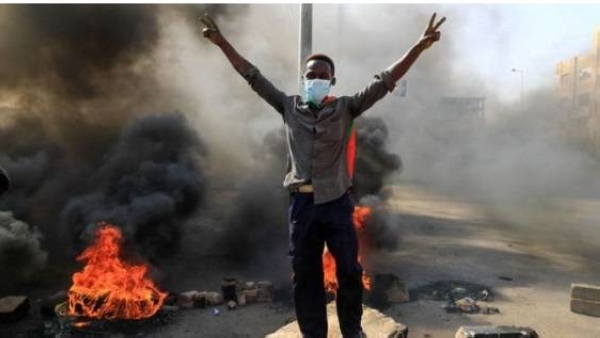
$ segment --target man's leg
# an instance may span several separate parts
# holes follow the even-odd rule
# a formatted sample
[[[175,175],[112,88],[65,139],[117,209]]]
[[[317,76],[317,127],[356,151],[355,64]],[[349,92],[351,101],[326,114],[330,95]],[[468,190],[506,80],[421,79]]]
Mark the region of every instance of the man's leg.
[[[358,262],[358,239],[353,223],[353,217],[354,203],[348,192],[339,199],[331,202],[331,204],[328,209],[328,219],[330,222],[327,227],[326,236],[327,245],[336,262],[338,283],[339,287],[336,299],[337,310],[341,331],[344,338],[350,338],[359,337],[362,330],[361,326],[363,285],[362,287],[362,268]]]
[[[294,275],[293,280],[294,301],[297,319],[304,338],[325,338],[327,334],[326,302],[323,279],[322,255],[324,247],[324,236],[321,228],[315,220],[315,208],[312,194],[303,194],[299,193],[291,196],[289,215],[290,233],[290,253]]]

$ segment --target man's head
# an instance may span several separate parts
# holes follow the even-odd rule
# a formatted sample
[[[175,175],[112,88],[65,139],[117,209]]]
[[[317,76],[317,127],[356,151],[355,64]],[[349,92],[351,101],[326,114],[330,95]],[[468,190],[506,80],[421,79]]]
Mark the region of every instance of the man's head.
[[[310,80],[314,79],[329,80],[331,81],[331,85],[335,85],[336,80],[335,77],[335,66],[333,60],[325,54],[310,54],[305,60],[305,71],[303,77],[304,80]]]
[[[335,84],[336,80],[334,76],[335,68],[333,61],[327,56],[323,54],[312,54],[305,59],[305,71],[303,76],[304,84],[304,97],[306,102],[311,102],[317,105],[321,104],[325,98],[329,93],[331,87]]]

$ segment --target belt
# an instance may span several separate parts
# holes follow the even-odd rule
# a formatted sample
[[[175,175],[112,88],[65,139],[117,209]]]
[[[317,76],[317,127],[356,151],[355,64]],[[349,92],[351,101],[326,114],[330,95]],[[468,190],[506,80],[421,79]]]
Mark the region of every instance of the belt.
[[[306,184],[298,186],[297,186],[290,188],[290,192],[293,193],[313,193],[314,189],[312,184]]]

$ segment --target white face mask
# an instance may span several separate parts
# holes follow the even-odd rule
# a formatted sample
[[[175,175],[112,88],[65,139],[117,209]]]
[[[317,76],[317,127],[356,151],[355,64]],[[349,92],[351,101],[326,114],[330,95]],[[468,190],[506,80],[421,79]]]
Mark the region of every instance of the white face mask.
[[[306,102],[311,102],[315,104],[320,104],[323,100],[329,93],[331,86],[331,80],[315,79],[308,80],[308,79],[304,81],[305,99]]]

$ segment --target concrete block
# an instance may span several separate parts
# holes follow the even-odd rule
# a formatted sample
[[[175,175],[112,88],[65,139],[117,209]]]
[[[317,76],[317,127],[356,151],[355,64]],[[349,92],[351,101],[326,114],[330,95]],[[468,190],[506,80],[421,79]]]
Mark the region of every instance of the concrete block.
[[[575,313],[596,317],[600,317],[600,302],[596,302],[577,299],[571,299],[570,306],[570,310]]]
[[[29,299],[25,296],[8,296],[0,299],[0,322],[14,322],[19,320],[27,316],[29,311],[30,306]]]
[[[459,328],[454,338],[539,338],[536,332],[532,329],[528,327],[502,326],[464,326]]]
[[[408,328],[389,317],[374,309],[363,305],[363,315],[361,325],[368,338],[369,337],[394,338],[407,338],[408,332]],[[340,332],[335,303],[333,302],[327,305],[327,317],[329,330],[327,338],[343,338]],[[301,338],[297,320],[284,326],[275,332],[266,336],[266,338]]]
[[[571,299],[577,299],[598,302],[600,302],[600,285],[583,284],[579,283],[573,283],[571,286]]]

